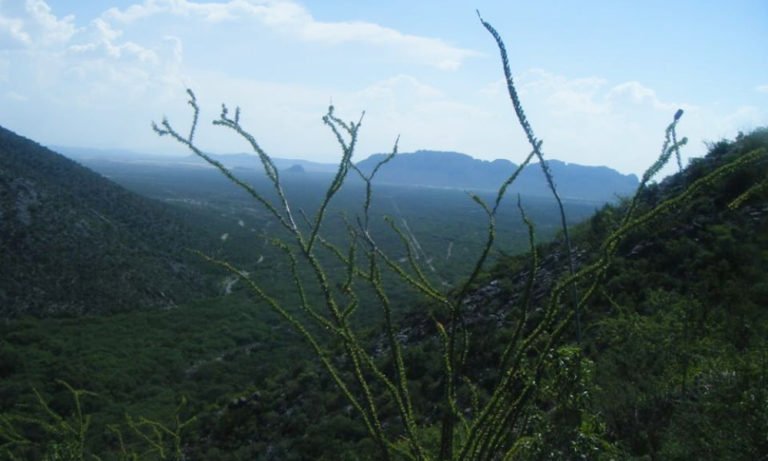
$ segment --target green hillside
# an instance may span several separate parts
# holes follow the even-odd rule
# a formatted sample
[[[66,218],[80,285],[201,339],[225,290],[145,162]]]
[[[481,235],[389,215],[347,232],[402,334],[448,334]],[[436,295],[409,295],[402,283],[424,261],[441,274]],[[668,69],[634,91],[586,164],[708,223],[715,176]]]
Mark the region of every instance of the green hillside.
[[[713,143],[707,158],[694,160],[683,173],[670,178],[643,194],[644,204],[653,204],[693,183],[718,165],[760,148],[764,157],[759,164],[738,171],[695,197],[689,205],[666,216],[651,228],[643,229],[624,243],[620,257],[615,261],[604,289],[592,306],[584,345],[594,365],[592,408],[605,421],[606,435],[628,454],[656,459],[763,459],[768,451],[768,187],[768,129],[761,129],[734,141]],[[598,234],[613,210],[606,210],[592,219],[590,232]]]
[[[0,128],[0,300],[0,318],[24,315],[62,315],[118,311],[146,307],[169,307],[207,293],[206,280],[185,249],[203,247],[205,235],[190,229],[178,211],[130,192],[68,159],[10,131]]]
[[[641,216],[687,190],[697,191],[625,235],[597,290],[582,309],[579,323],[567,322],[557,337],[547,332],[522,358],[520,372],[511,385],[522,392],[530,382],[536,385],[511,433],[516,459],[760,459],[768,450],[768,317],[766,313],[768,256],[768,190],[766,186],[768,130],[764,129],[712,145],[708,157],[695,160],[682,172],[650,186],[640,193],[634,216]],[[230,296],[195,301],[171,310],[148,310],[79,318],[11,319],[0,325],[0,453],[15,453],[21,459],[57,459],[74,440],[63,424],[77,427],[77,407],[66,385],[94,393],[81,395],[82,409],[90,418],[83,450],[104,459],[131,459],[125,453],[141,453],[139,459],[178,459],[205,460],[380,459],[364,424],[294,330],[238,285]],[[536,272],[527,309],[522,303],[532,267],[531,254],[503,255],[471,286],[463,320],[470,342],[460,392],[485,403],[498,379],[505,346],[519,329],[529,335],[545,314],[551,291],[567,272],[561,237],[537,247]],[[420,438],[426,446],[435,449],[440,432],[443,361],[439,325],[447,323],[444,310],[401,289],[395,316],[397,341],[402,345]],[[575,270],[586,268],[600,256],[605,238],[622,225],[630,200],[606,206],[571,230]],[[390,374],[386,335],[374,319],[366,316],[360,340]],[[396,404],[382,386],[372,388],[386,432],[395,439],[403,437]],[[285,263],[255,273],[274,293],[292,290]],[[242,217],[237,207],[217,221],[209,214],[193,213],[186,222],[208,222],[214,236]],[[220,245],[213,251],[246,264],[259,252]],[[347,379],[352,378],[339,341],[326,344]],[[713,179],[711,173],[749,154],[759,159]],[[460,398],[461,412],[469,418],[476,416],[473,398]],[[163,213],[177,213],[117,188],[137,204],[150,203]],[[3,214],[24,222],[25,214],[6,206]],[[573,314],[566,308],[554,314],[553,325]],[[176,433],[173,424],[195,418]],[[179,452],[173,452],[173,434],[179,435]],[[155,261],[142,260],[142,269],[151,270]],[[548,338],[556,338],[556,348],[547,348]],[[64,203],[91,203],[84,197]],[[31,173],[29,183],[44,181]],[[66,162],[62,168],[80,169]]]

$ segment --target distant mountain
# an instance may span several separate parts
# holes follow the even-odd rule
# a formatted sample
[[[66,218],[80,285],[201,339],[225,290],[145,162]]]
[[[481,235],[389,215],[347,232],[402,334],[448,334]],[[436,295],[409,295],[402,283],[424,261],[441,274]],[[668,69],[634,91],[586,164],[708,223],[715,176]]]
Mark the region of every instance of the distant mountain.
[[[0,289],[0,318],[26,314],[38,315],[104,312],[137,308],[168,306],[204,293],[204,278],[194,267],[193,257],[182,250],[197,243],[195,234],[183,224],[175,210],[130,192],[72,161],[34,142],[0,127]]]
[[[376,182],[383,184],[462,189],[483,191],[496,190],[518,165],[506,160],[483,161],[461,153],[423,150],[400,154],[378,172]],[[634,175],[625,175],[604,166],[586,166],[554,160],[548,161],[560,194],[563,198],[600,202],[614,201],[617,196],[631,195],[638,186],[638,178]],[[106,150],[71,147],[56,147],[58,151],[100,172],[108,170],[107,166],[125,163],[155,165],[168,165],[205,168],[209,167],[205,161],[193,155],[185,156],[165,156],[119,150]],[[523,172],[512,187],[511,191],[533,196],[551,196],[539,164],[531,164]],[[339,165],[298,159],[272,158],[279,171],[286,171],[329,174],[337,171]],[[263,171],[259,158],[254,154],[239,153],[235,154],[210,154],[229,169]],[[384,158],[385,154],[375,154],[356,164],[365,172],[370,172],[377,162]]]
[[[332,173],[338,170],[338,164],[333,164],[309,161],[300,159],[289,159],[272,157],[272,161],[279,170],[288,170],[296,166],[300,167],[304,172],[325,173]],[[258,156],[253,154],[238,153],[240,154],[215,154],[210,156],[231,169],[241,168],[262,171],[263,167]],[[187,158],[190,162],[196,162],[201,164],[205,164],[204,160],[196,156],[191,156]]]
[[[460,188],[472,190],[496,190],[518,166],[507,160],[483,161],[461,153],[420,150],[413,153],[400,154],[378,172],[375,181],[381,183],[439,187]],[[612,201],[619,195],[628,195],[634,192],[638,184],[638,178],[634,175],[624,175],[607,167],[595,167],[564,163],[555,159],[548,162],[560,194],[565,198],[595,201]],[[512,191],[530,195],[550,195],[539,164],[532,164],[525,168],[512,187]],[[370,172],[378,162],[384,158],[386,154],[376,154],[356,164],[365,172]]]

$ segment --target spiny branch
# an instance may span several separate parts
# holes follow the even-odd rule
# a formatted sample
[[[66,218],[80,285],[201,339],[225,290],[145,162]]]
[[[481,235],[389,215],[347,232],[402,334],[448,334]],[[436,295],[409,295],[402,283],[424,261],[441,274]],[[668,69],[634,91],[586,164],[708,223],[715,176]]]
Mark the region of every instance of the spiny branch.
[[[543,141],[537,139],[530,124],[527,119],[515,86],[510,68],[506,47],[501,37],[494,27],[483,19],[478,9],[477,14],[482,24],[495,40],[501,56],[501,60],[509,94],[518,120],[538,161],[550,190],[557,203],[561,222],[569,273],[573,275],[575,271],[572,247],[567,220],[563,204],[555,184],[549,165],[545,160],[541,148]],[[577,342],[581,345],[581,331],[580,312],[576,311]],[[576,286],[571,294],[573,308],[576,309]]]

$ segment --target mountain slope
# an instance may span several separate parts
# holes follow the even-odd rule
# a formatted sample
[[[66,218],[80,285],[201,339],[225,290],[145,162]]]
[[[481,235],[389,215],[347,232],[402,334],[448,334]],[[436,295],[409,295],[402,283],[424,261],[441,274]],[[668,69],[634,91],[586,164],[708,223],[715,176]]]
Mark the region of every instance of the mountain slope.
[[[636,230],[622,243],[601,289],[584,309],[582,343],[578,344],[575,328],[570,329],[540,378],[528,423],[519,435],[518,459],[761,459],[768,450],[768,360],[768,303],[768,154],[762,160],[740,169],[696,194],[689,202]],[[359,419],[352,416],[331,381],[315,363],[296,364],[254,391],[234,400],[204,420],[203,435],[189,446],[190,459],[364,459],[373,449]],[[529,274],[529,255],[504,257],[470,295],[464,319],[470,330],[472,363],[465,372],[484,394],[494,380],[499,360],[521,317],[520,299]],[[396,334],[404,350],[415,403],[426,420],[439,421],[437,402],[441,394],[441,346],[434,315],[426,306],[418,306],[404,318]],[[768,152],[768,130],[762,129],[732,142],[717,143],[706,158],[693,161],[686,170],[650,187],[641,195],[639,213],[678,193],[698,179],[746,153],[761,148]],[[628,203],[606,206],[585,223],[572,229],[577,268],[596,258],[601,242],[620,221]],[[561,241],[539,246],[538,276],[533,287],[529,321],[537,319],[555,281],[566,272]],[[745,192],[761,184],[742,204],[733,202]],[[583,350],[579,360],[573,360],[573,350]]]
[[[768,345],[768,193],[768,129],[760,129],[733,142],[722,141],[712,145],[706,158],[694,159],[685,170],[647,188],[640,197],[638,215],[687,189],[690,185],[721,166],[762,148],[762,159],[734,171],[692,197],[690,201],[631,233],[621,244],[602,286],[584,310],[582,347],[585,353],[581,372],[587,377],[571,391],[582,396],[579,403],[559,403],[559,410],[548,409],[539,415],[545,422],[535,434],[539,449],[562,459],[574,457],[568,444],[588,435],[573,425],[575,416],[600,428],[599,436],[623,454],[618,459],[758,459],[768,451],[765,431],[768,426],[768,377],[765,356]],[[599,244],[622,219],[627,203],[604,208],[584,224],[574,229],[577,262],[588,262],[599,250]],[[506,288],[487,301],[486,313],[503,310],[520,286],[508,274],[515,274],[525,260],[512,258],[495,269],[493,278]],[[556,259],[562,250],[554,244],[542,249],[542,260]],[[578,336],[573,328],[568,342],[575,346]],[[542,279],[540,291],[547,294],[550,284]],[[493,330],[487,330],[493,344]]]
[[[627,452],[652,459],[761,459],[768,451],[768,380],[766,354],[768,347],[768,185],[768,129],[761,129],[732,141],[713,144],[706,158],[694,160],[684,171],[651,188],[643,196],[645,204],[654,204],[680,191],[720,165],[760,148],[764,150],[762,160],[733,173],[693,199],[686,207],[633,235],[623,246],[623,254],[614,263],[603,294],[594,300],[588,351],[595,364],[595,411],[604,416],[609,435]]]
[[[202,292],[203,278],[182,250],[198,241],[193,233],[182,224],[177,213],[166,207],[129,192],[70,160],[8,130],[0,128],[0,271],[0,318],[26,314],[93,313],[154,306],[167,306]]]
[[[462,153],[420,150],[416,152],[398,155],[377,173],[376,182],[380,183],[473,189],[478,190],[496,190],[503,181],[513,172],[517,165],[507,160],[482,161]],[[638,184],[636,175],[624,175],[606,167],[594,167],[570,164],[555,160],[548,162],[560,193],[565,198],[605,202],[615,200],[617,195],[628,195],[634,192]],[[533,164],[526,167],[513,185],[511,190],[526,195],[550,196],[550,193],[539,165]],[[368,173],[384,158],[385,154],[376,154],[356,164],[363,172]]]

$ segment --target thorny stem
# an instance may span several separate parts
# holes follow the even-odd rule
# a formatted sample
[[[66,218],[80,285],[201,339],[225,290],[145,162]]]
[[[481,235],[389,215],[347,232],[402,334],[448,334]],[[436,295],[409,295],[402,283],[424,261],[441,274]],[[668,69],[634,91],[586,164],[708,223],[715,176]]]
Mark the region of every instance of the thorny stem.
[[[562,228],[569,274],[573,275],[575,271],[571,241],[564,206],[556,187],[549,165],[545,160],[541,149],[542,141],[537,139],[530,124],[527,119],[515,87],[504,42],[494,27],[483,19],[478,10],[477,14],[482,24],[495,40],[501,56],[501,60],[509,94],[520,125],[523,129],[537,159],[547,182],[549,188],[558,206]],[[576,310],[577,343],[581,346],[581,327],[580,312]],[[573,286],[571,296],[571,303],[574,309],[577,309],[576,296],[577,298],[576,287]]]

